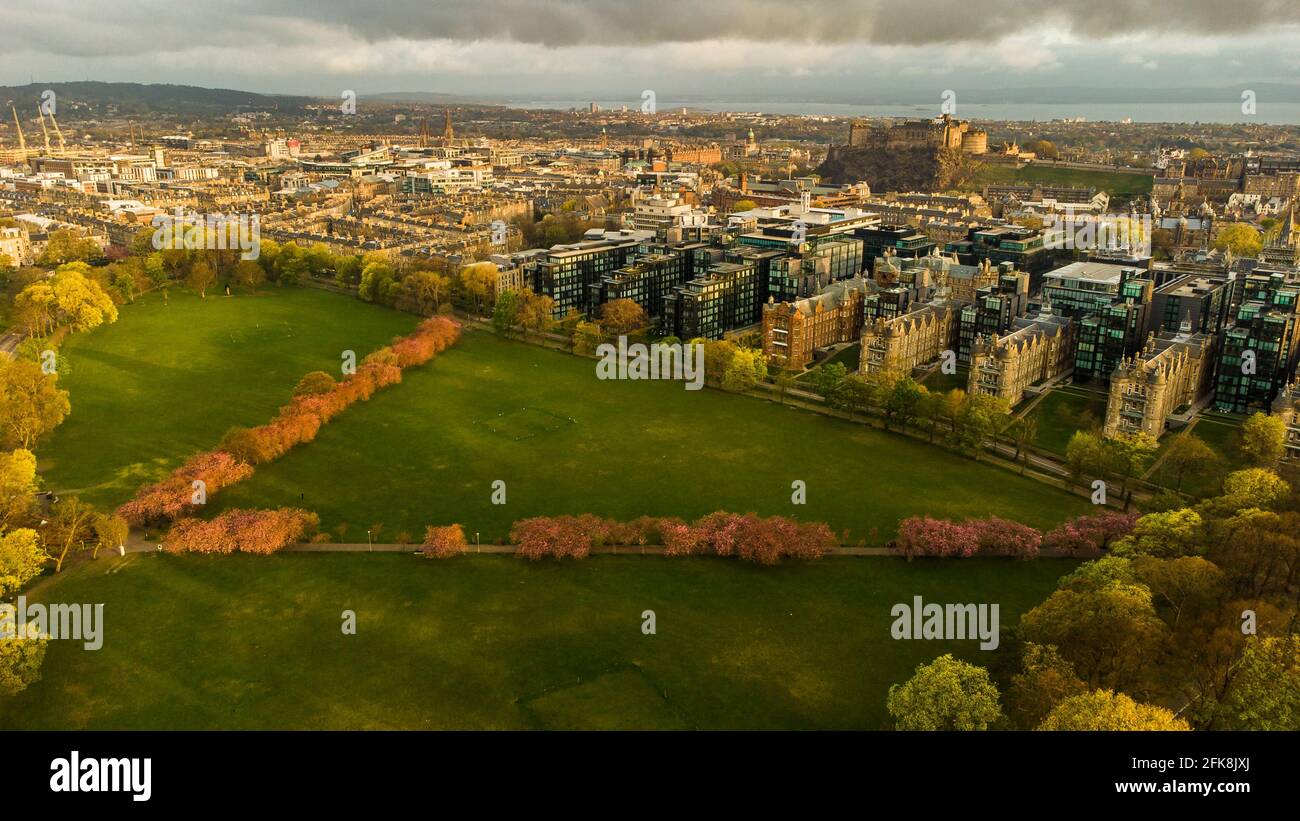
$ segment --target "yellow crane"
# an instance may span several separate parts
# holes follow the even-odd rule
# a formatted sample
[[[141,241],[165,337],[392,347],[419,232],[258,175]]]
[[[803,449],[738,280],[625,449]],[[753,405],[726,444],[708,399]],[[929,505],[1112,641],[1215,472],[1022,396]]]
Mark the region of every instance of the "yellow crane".
[[[38,105],[38,114],[42,128],[44,143],[44,148],[46,155],[52,154],[49,139],[49,134],[45,124],[44,113],[42,109]]]
[[[24,161],[27,156],[27,148],[24,135],[21,129],[20,121],[13,103],[11,101],[11,110],[13,114],[15,124],[19,143],[19,149]]]
[[[58,125],[53,111],[51,111],[49,115],[51,123],[53,124],[61,152],[66,152],[66,142]]]

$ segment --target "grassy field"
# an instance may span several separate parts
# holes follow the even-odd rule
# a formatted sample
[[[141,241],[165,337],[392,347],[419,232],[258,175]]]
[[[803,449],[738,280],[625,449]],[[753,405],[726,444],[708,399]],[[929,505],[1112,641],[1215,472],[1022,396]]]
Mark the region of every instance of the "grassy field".
[[[1090,430],[1100,425],[1104,420],[1107,403],[1105,395],[1074,388],[1056,388],[1050,393],[1030,412],[1038,417],[1038,427],[1035,445],[1049,451],[1064,456],[1070,439],[1077,430]]]
[[[937,368],[931,371],[924,379],[922,383],[930,392],[939,393],[946,393],[955,389],[966,390],[969,383],[969,367],[965,365],[957,365],[955,372],[947,375]]]
[[[414,327],[417,318],[313,289],[299,288],[283,290],[271,289],[255,296],[201,298],[179,290],[165,300],[155,293],[122,308],[118,323],[70,337],[61,352],[72,368],[60,385],[70,392],[72,413],[38,450],[46,486],[64,494],[77,493],[89,502],[112,506],[126,500],[140,484],[160,478],[192,454],[215,446],[229,427],[267,422],[288,399],[299,377],[312,370],[339,371],[342,350],[355,350],[360,357]]]
[[[884,728],[886,689],[945,651],[986,666],[1009,646],[1005,633],[1077,564],[1071,560],[906,561],[892,558],[838,559],[764,569],[725,560],[621,556],[564,564],[479,555],[438,562],[401,554],[292,554],[270,557],[206,557],[134,554],[86,563],[36,588],[34,600],[105,603],[103,648],[90,652],[70,641],[51,642],[40,683],[16,697],[0,700],[0,729],[505,728]],[[932,603],[998,602],[1004,641],[1000,651],[982,652],[977,642],[897,641],[890,638],[891,606],[917,595]],[[345,637],[340,628],[342,610],[356,612],[357,634]],[[657,634],[642,635],[642,613],[655,610]]]
[[[427,524],[459,523],[486,541],[505,540],[512,522],[529,516],[592,513],[627,519],[642,515],[673,515],[692,518],[720,509],[794,515],[851,530],[850,541],[887,542],[901,518],[920,513],[949,517],[1000,515],[1048,527],[1087,508],[1085,500],[1003,470],[965,459],[935,446],[769,402],[712,390],[687,391],[680,382],[597,380],[594,362],[473,331],[429,365],[406,372],[404,382],[334,420],[310,445],[295,450],[209,502],[211,508],[298,505],[318,512],[337,540],[365,541],[365,530],[382,523],[375,539],[390,542],[401,532],[418,538]],[[807,505],[791,505],[792,482],[806,482]],[[506,505],[491,504],[492,484],[506,482]]]
[[[1130,197],[1149,194],[1153,186],[1153,175],[1084,169],[1030,165],[1018,169],[999,165],[987,165],[977,174],[977,185],[1004,183],[1040,183],[1057,186],[1087,187],[1105,191],[1112,197]]]

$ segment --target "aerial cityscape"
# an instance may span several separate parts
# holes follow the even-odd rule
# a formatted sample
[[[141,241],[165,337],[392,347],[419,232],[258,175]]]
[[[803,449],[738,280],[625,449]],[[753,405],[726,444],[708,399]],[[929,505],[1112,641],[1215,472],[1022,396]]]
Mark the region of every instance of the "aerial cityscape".
[[[355,21],[344,4],[213,4],[182,26],[155,5],[19,4],[0,13],[0,324],[0,731],[606,730],[1155,731],[1215,734],[1300,729],[1300,66],[1294,54],[1300,6],[1188,4],[1182,22],[1148,21],[1155,8],[1118,2],[1107,25],[1074,10],[1004,12],[1002,4],[810,4],[800,20],[761,0],[717,4],[382,3]],[[1133,758],[1133,791],[1250,792],[1244,764],[1177,776]],[[49,793],[105,790],[93,759],[49,760]],[[149,801],[148,774],[120,790]]]

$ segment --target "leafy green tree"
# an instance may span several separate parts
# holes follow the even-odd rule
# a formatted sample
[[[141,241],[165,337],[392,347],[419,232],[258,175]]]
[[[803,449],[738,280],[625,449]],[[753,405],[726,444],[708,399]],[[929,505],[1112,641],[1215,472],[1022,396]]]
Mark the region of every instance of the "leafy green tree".
[[[953,446],[971,453],[978,460],[985,441],[1001,428],[1009,411],[1007,403],[1001,399],[981,393],[970,393],[965,395],[955,418],[950,439]]]
[[[1271,471],[1263,468],[1250,468],[1230,473],[1224,480],[1223,495],[1216,500],[1210,500],[1206,507],[1233,512],[1248,508],[1271,509],[1287,498],[1291,492],[1291,486]]]
[[[1255,467],[1272,468],[1280,461],[1285,452],[1286,426],[1281,418],[1263,413],[1256,413],[1244,422],[1240,431],[1239,450],[1249,463]]]
[[[1129,557],[1146,556],[1161,558],[1172,558],[1197,552],[1204,520],[1197,511],[1190,509],[1179,509],[1146,514],[1138,519],[1131,534],[1117,541],[1112,547],[1112,552],[1116,555]]]
[[[1013,676],[1007,694],[1008,711],[1015,719],[1018,725],[1027,729],[1037,727],[1056,705],[1068,698],[1086,693],[1088,687],[1075,673],[1072,665],[1062,657],[1054,646],[1025,643],[1022,652],[1022,670]]]
[[[1161,472],[1173,478],[1175,490],[1181,491],[1185,476],[1189,474],[1200,474],[1212,472],[1220,463],[1219,457],[1204,440],[1193,434],[1186,434],[1175,438],[1170,445],[1161,463]]]
[[[834,409],[845,411],[849,414],[850,420],[854,419],[858,411],[865,409],[871,403],[872,393],[870,386],[860,377],[850,375],[846,377],[832,393],[827,403]]]
[[[36,531],[29,528],[19,528],[0,535],[0,598],[6,598],[13,595],[41,573],[47,559]]]
[[[1243,223],[1232,223],[1218,231],[1213,243],[1214,248],[1220,250],[1226,250],[1238,257],[1256,257],[1262,249],[1262,237],[1259,231],[1249,224]]]
[[[1092,692],[1067,698],[1049,713],[1038,729],[1057,731],[1165,731],[1190,730],[1188,723],[1165,708],[1138,703],[1123,693],[1099,689]]]
[[[314,371],[308,373],[301,378],[293,390],[293,397],[322,395],[333,390],[336,385],[336,380],[330,373],[323,371]]]
[[[577,324],[573,339],[573,353],[583,356],[593,356],[603,337],[601,327],[598,323],[582,321]]]
[[[34,495],[37,491],[36,468],[37,463],[34,455],[31,451],[20,448],[9,452],[0,451],[0,533],[7,529],[25,521],[30,517],[35,506]]]
[[[216,283],[217,277],[211,265],[205,259],[201,258],[193,262],[187,280],[187,285],[200,293],[201,298],[206,298],[206,291]]]
[[[497,333],[505,338],[511,336],[518,321],[521,306],[518,294],[513,291],[506,291],[498,296],[493,314],[493,326]]]
[[[48,638],[37,631],[36,625],[28,623],[26,627],[27,636],[0,637],[0,696],[18,694],[39,680]]]
[[[844,384],[848,376],[847,369],[842,363],[829,363],[821,366],[813,371],[811,382],[813,388],[825,401],[828,406],[835,407],[838,393]]]
[[[888,393],[884,398],[883,405],[887,420],[896,420],[905,428],[916,420],[923,396],[927,391],[909,376],[905,375],[894,381]]]
[[[797,385],[798,374],[794,371],[789,369],[783,369],[775,376],[775,384],[778,390],[780,404],[784,404],[785,399],[789,389]]]
[[[1021,618],[1021,627],[1025,640],[1040,644],[1055,645],[1063,658],[1071,662],[1079,675],[1092,687],[1122,687],[1136,680],[1150,663],[1165,640],[1168,630],[1155,612],[1150,591],[1146,587],[1133,584],[1113,583],[1095,590],[1060,589]]]
[[[1105,458],[1113,471],[1121,481],[1121,492],[1125,498],[1125,510],[1129,503],[1129,485],[1131,480],[1141,476],[1154,458],[1159,446],[1156,438],[1143,431],[1118,434],[1104,443]]]
[[[1225,726],[1232,729],[1300,731],[1300,636],[1292,634],[1278,637],[1253,637],[1248,640],[1239,665],[1219,708],[1219,715]]]
[[[1185,610],[1198,604],[1207,605],[1213,602],[1222,591],[1224,573],[1211,562],[1198,556],[1182,556],[1170,559],[1140,557],[1132,562],[1136,578],[1151,591],[1154,597],[1169,607],[1173,614],[1172,629],[1177,630]]]
[[[29,450],[42,437],[62,422],[71,409],[67,392],[58,388],[55,377],[45,374],[37,363],[23,359],[10,359],[0,356],[0,448],[6,449],[21,448]]]
[[[984,730],[1002,718],[998,690],[990,680],[986,669],[956,659],[950,654],[944,654],[928,664],[918,666],[913,676],[907,681],[890,687],[886,707],[899,730],[936,731],[943,730]]]

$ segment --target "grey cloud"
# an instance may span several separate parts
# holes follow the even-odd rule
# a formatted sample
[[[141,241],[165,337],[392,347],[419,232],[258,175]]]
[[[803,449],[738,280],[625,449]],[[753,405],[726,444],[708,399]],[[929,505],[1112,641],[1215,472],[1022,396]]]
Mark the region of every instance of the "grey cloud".
[[[990,41],[1042,27],[1103,39],[1123,34],[1230,35],[1270,31],[1300,22],[1300,4],[1292,0],[1191,0],[1170,8],[1136,0],[1105,0],[1056,6],[1012,0],[587,0],[401,0],[365,3],[354,0],[271,0],[197,4],[162,3],[155,0],[122,5],[93,0],[7,0],[0,16],[0,43],[10,48],[79,56],[116,55],[207,46],[228,47],[299,43],[319,38],[323,29],[370,41],[401,37],[415,40],[504,41],[553,47],[605,45],[639,47],[722,38],[777,43],[916,45]],[[314,24],[294,31],[294,21]]]

